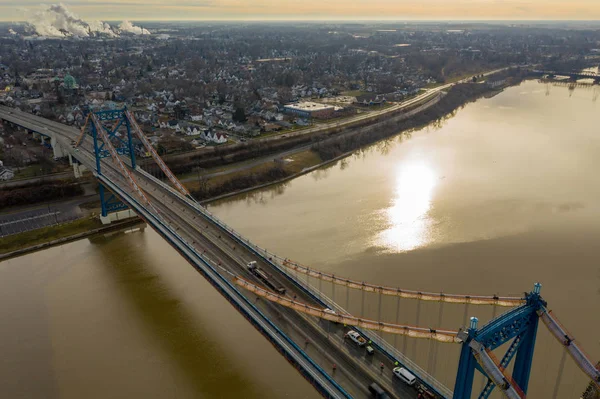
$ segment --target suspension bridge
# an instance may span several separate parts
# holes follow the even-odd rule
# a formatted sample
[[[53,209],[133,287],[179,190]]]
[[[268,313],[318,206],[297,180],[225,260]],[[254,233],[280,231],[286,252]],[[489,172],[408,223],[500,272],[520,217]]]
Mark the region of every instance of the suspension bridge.
[[[414,398],[420,392],[434,398],[454,399],[487,398],[495,391],[508,398],[525,398],[528,392],[539,321],[546,327],[563,353],[554,391],[556,399],[566,355],[570,355],[591,387],[600,387],[600,369],[549,309],[541,294],[541,285],[536,283],[532,291],[521,296],[467,295],[410,290],[358,281],[319,271],[274,254],[252,243],[197,203],[156,152],[128,109],[90,112],[81,130],[13,109],[0,106],[0,120],[17,128],[24,129],[52,145],[56,156],[68,156],[78,175],[84,169],[90,170],[98,181],[104,220],[110,220],[111,214],[127,208],[146,222],[218,290],[315,388],[322,396],[330,398],[353,398],[369,397],[368,385],[375,382],[394,398]],[[436,376],[439,345],[457,348],[456,362],[449,367],[456,370],[453,383],[443,384]],[[444,306],[464,306],[463,327],[454,329],[441,328]],[[430,341],[427,367],[421,367],[408,353],[408,342]],[[160,177],[152,175],[136,164],[136,145],[145,148],[162,172]],[[421,326],[419,320],[422,303],[439,303],[438,323],[433,326]],[[481,327],[476,317],[467,319],[471,306],[493,307],[494,317]],[[400,323],[401,301],[412,301],[417,307],[415,324]],[[390,371],[399,365],[417,376],[418,383],[412,386],[400,382]],[[345,339],[347,331],[355,331],[375,350],[372,355]],[[384,299],[395,301],[395,321],[384,320],[382,313]],[[377,311],[367,315],[365,302],[369,308],[374,302]],[[338,296],[346,294],[345,307],[336,298],[336,286]],[[496,308],[504,308],[508,310],[496,318]],[[481,376],[482,386],[476,387],[475,375]],[[403,340],[401,349],[396,345],[398,336]],[[331,287],[326,294],[323,284]]]

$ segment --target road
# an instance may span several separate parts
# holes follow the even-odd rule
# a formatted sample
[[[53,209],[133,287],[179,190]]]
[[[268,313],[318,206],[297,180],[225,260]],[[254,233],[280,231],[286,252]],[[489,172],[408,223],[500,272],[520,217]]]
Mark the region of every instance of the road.
[[[375,380],[395,398],[416,398],[416,392],[413,388],[401,383],[392,377],[391,369],[393,365],[387,356],[378,352],[369,358],[364,351],[344,341],[343,336],[346,329],[338,325],[311,317],[263,300],[258,300],[255,305],[274,323],[309,354],[311,358],[325,370],[355,398],[370,397],[366,387]],[[257,284],[262,285],[246,268],[247,263],[253,260],[257,261],[260,267],[272,275],[286,288],[286,295],[315,306],[320,306],[309,295],[281,275],[279,270],[263,259],[258,257],[245,246],[241,246],[237,240],[197,209],[195,204],[177,195],[140,170],[135,170],[135,176],[141,188],[145,191],[157,213],[184,240],[189,243],[212,264],[222,268],[222,275],[230,279],[228,272],[242,277]],[[77,138],[78,130],[14,110],[9,111],[0,107],[0,118],[7,119],[23,126],[60,137],[64,147],[69,149],[81,162],[93,169],[95,164],[91,142],[88,137],[77,151],[69,148],[70,141]],[[103,175],[134,196],[133,191],[112,162],[105,158],[102,162]],[[333,363],[337,366],[336,372],[332,372]],[[379,368],[382,362],[384,366],[383,371]],[[248,294],[247,297],[254,298],[254,294]]]
[[[377,111],[370,112],[362,114],[336,122],[321,124],[311,128],[303,129],[299,131],[285,134],[286,137],[293,137],[325,131],[332,128],[343,127],[348,127],[359,122],[371,119],[379,119],[381,116],[399,111],[412,106],[429,98],[456,84],[468,82],[470,79],[464,79],[459,81],[442,85],[432,89],[428,89],[422,94],[405,102],[396,104],[390,107]],[[295,148],[267,156],[255,159],[249,162],[220,171],[203,174],[202,177],[207,178],[212,178],[246,170],[265,163],[270,162],[278,158],[283,158],[310,149],[313,143],[306,145],[302,145]],[[255,139],[258,141],[270,141],[282,139],[281,135],[268,136],[270,137]],[[182,182],[194,182],[198,181],[198,176],[191,176],[181,179]],[[502,68],[483,74],[486,76],[505,70],[507,68]]]
[[[25,185],[34,183],[51,181],[68,179],[74,177],[72,169],[71,171],[57,173],[35,177],[15,180],[6,181],[0,182],[0,189],[4,189],[6,188]]]
[[[454,85],[461,83],[469,82],[471,79],[464,79],[456,82],[446,84],[433,88],[424,90],[425,92],[411,99],[380,110],[357,115],[343,120],[329,123],[320,124],[317,126],[305,129],[295,132],[286,133],[286,137],[293,137],[325,131],[329,129],[341,127],[347,127],[360,122],[378,119],[382,116],[396,112],[404,109],[422,101]],[[499,72],[508,69],[508,66],[484,73],[485,77]],[[257,140],[261,141],[268,141],[281,139],[281,136],[272,136]]]

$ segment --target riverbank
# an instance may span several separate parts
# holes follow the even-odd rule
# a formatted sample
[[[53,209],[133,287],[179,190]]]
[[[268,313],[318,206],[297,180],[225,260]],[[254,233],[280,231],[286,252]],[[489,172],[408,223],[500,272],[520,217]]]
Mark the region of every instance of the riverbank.
[[[298,154],[298,160],[293,155],[283,160],[276,160],[236,173],[232,176],[220,176],[215,180],[207,179],[186,185],[195,197],[204,204],[273,185],[280,184],[345,158],[361,148],[403,133],[424,127],[431,123],[447,117],[468,103],[483,97],[497,94],[510,85],[519,84],[522,80],[518,79],[500,87],[492,88],[482,84],[463,84],[452,87],[447,94],[438,96],[405,113],[360,129],[351,129],[334,137],[324,139],[313,144],[309,150]]]
[[[3,237],[0,249],[0,261],[19,256],[32,252],[85,238],[96,234],[109,232],[136,225],[140,223],[140,219],[136,218],[113,223],[108,225],[102,225],[98,217],[90,217],[92,218],[80,219],[70,223],[66,223],[56,226],[51,226]]]
[[[448,116],[464,105],[483,96],[500,92],[504,88],[491,88],[486,85],[469,83],[454,86],[446,93],[441,93],[423,103],[418,104],[407,111],[371,125],[345,129],[332,137],[326,137],[315,142],[310,148],[280,159],[271,160],[244,170],[207,179],[199,176],[198,181],[185,184],[193,196],[204,204],[247,192],[277,184],[281,184],[343,159],[361,148],[403,133],[420,128]],[[107,230],[87,219],[55,227],[50,227],[5,237],[0,252],[0,259],[16,256],[48,246],[57,245],[92,235]],[[24,244],[29,247],[21,249]]]

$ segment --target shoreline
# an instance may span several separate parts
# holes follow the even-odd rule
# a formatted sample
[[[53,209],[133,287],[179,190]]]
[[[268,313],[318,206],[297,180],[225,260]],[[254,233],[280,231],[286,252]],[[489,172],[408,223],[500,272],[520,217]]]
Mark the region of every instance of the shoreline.
[[[137,225],[143,223],[138,217],[136,217],[97,228],[66,236],[34,245],[14,250],[6,253],[0,254],[0,262],[44,249],[72,242],[98,234],[105,233]]]
[[[420,126],[402,130],[396,133],[343,153],[333,158],[305,168],[301,171],[273,181],[223,194],[213,197],[205,199],[199,201],[199,203],[206,206],[224,199],[256,190],[259,190],[271,186],[284,183],[323,167],[328,166],[355,153],[356,151],[400,135],[412,130],[423,128],[450,113],[445,113],[430,121]],[[506,88],[521,84],[525,79],[513,84],[493,89],[486,93],[478,96],[470,100],[457,105],[454,110],[461,108],[469,102],[476,101],[482,98],[491,98],[503,92]],[[393,120],[400,121],[414,115],[427,110],[428,107],[410,115],[401,115],[389,119]],[[364,128],[373,128],[377,126],[377,122],[376,124]],[[351,132],[346,135],[350,136],[358,133]],[[439,100],[430,105],[431,106],[436,105]],[[383,123],[388,121],[378,122]]]
[[[286,182],[336,162],[351,155],[362,148],[375,144],[379,142],[401,134],[412,129],[404,129],[387,137],[376,140],[368,144],[345,152],[335,157],[304,168],[300,171],[285,177],[261,184],[222,194],[210,198],[199,200],[199,204],[206,205],[230,197]],[[409,118],[426,110],[430,107],[436,105],[443,97],[443,95],[439,95],[434,98],[414,109],[404,114],[394,116],[388,120],[378,122],[362,128],[356,132],[348,132],[333,138],[348,137],[361,133],[362,129],[371,129],[376,128],[380,124],[392,121],[400,122]],[[308,151],[312,151],[310,148]]]
[[[288,176],[269,182],[226,193],[199,201],[203,206],[228,198],[290,181],[296,178],[332,164],[354,154],[358,150],[416,129],[420,129],[428,125],[471,102],[484,98],[490,98],[501,93],[505,88],[520,84],[524,79],[488,92],[476,95],[452,106],[452,111],[439,114],[432,119],[420,125],[409,128],[403,128],[395,133],[378,139],[352,149],[332,158],[304,168],[300,171],[293,173]],[[98,234],[136,225],[140,223],[140,219],[136,218],[85,231],[16,250],[0,255],[0,261],[20,256],[33,252],[85,238]],[[377,128],[379,124],[385,123],[406,121],[412,117],[426,111],[431,107],[436,105],[446,96],[441,94],[434,99],[404,114],[360,128],[356,131],[352,131],[333,138],[348,137],[359,134],[367,129]]]

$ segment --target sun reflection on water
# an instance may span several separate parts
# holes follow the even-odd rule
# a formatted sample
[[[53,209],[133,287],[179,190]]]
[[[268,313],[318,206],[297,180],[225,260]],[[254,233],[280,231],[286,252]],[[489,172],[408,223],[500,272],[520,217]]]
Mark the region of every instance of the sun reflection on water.
[[[433,169],[423,161],[414,161],[406,163],[402,163],[397,170],[395,197],[391,206],[383,211],[385,216],[387,227],[380,235],[378,244],[386,247],[391,250],[400,251],[408,251],[424,245],[428,239],[428,228],[431,222],[428,217],[434,189],[437,182],[437,177]]]

